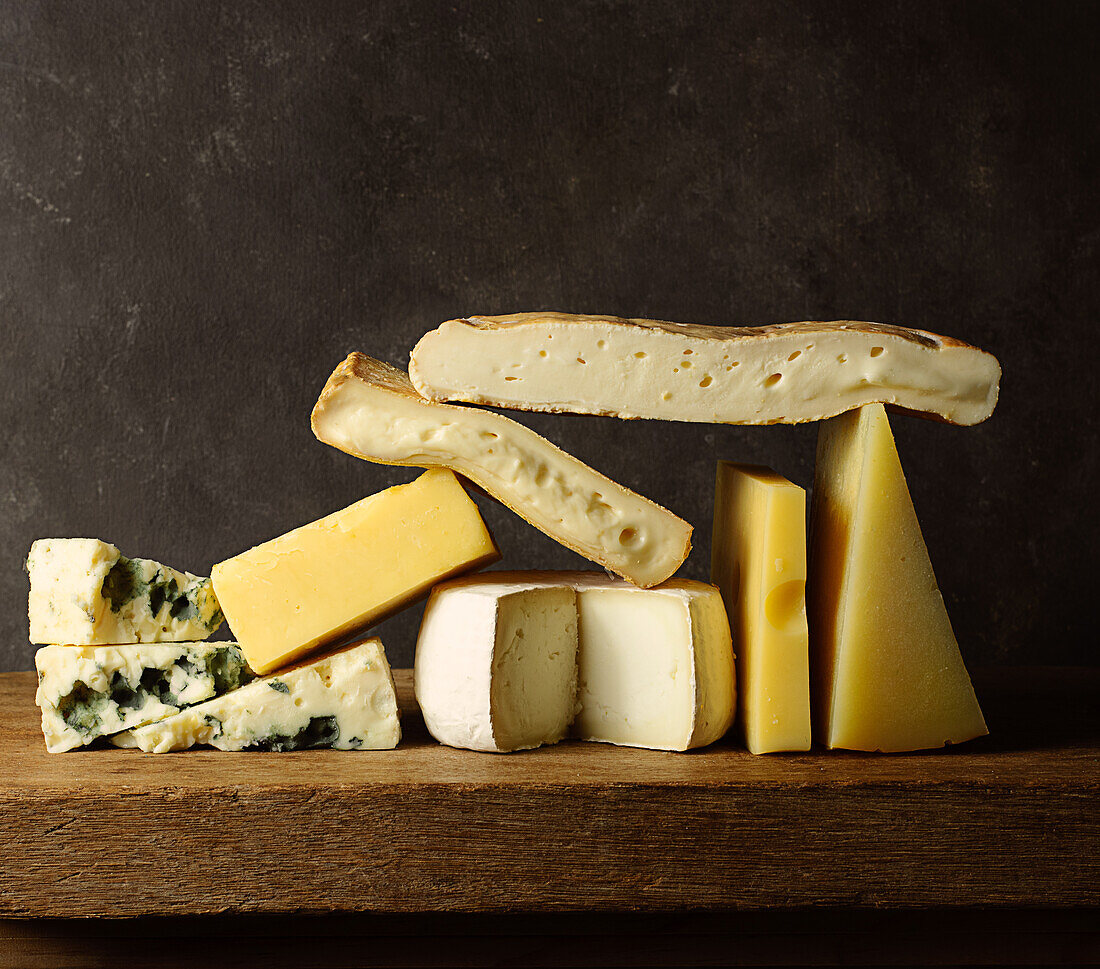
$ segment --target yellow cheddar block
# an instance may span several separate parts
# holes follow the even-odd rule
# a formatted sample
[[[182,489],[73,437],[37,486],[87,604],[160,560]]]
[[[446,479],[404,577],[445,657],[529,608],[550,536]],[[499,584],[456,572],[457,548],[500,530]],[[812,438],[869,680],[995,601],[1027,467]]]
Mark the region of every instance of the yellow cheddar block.
[[[931,565],[883,405],[875,403],[836,417],[820,425],[813,496],[809,606],[814,685],[815,733],[826,746],[862,750],[901,751],[939,747],[989,733],[966,670]]]
[[[806,578],[805,491],[766,467],[718,463],[712,541],[711,582],[721,590],[731,624],[737,661],[739,705],[738,725],[748,749],[754,754],[808,750],[811,744],[808,639],[805,599]]]
[[[335,643],[383,619],[427,593],[435,583],[495,561],[500,555],[475,505],[451,471],[430,470],[411,483],[392,487],[214,566],[212,576],[216,595],[251,668],[264,675],[328,644]]]

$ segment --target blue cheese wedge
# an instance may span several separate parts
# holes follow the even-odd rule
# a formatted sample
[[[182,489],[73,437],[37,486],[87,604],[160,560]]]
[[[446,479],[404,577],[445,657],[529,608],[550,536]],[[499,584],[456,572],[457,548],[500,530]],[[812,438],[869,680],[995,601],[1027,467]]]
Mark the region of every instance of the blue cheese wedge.
[[[174,716],[111,737],[116,746],[139,748],[145,752],[162,753],[205,744],[227,751],[286,751],[321,748],[352,750],[394,749],[401,737],[396,696],[391,672],[380,639],[370,638],[321,659],[251,683],[235,691],[184,710]]]
[[[35,659],[39,681],[35,699],[42,712],[42,728],[48,751],[56,753],[91,744],[96,738],[133,728],[176,714],[182,708],[234,690],[254,678],[236,643],[189,643],[104,646],[49,645],[38,650]]]
[[[224,620],[210,579],[171,569],[152,560],[124,557],[114,545],[95,539],[71,538],[67,539],[43,539],[33,542],[26,565],[30,578],[29,614],[30,642],[40,644],[99,645],[193,641],[210,638]]]

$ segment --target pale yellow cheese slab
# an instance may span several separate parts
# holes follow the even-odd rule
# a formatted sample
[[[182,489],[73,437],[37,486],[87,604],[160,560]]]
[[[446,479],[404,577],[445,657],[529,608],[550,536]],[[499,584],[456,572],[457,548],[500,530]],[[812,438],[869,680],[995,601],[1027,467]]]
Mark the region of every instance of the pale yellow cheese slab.
[[[947,615],[909,493],[883,405],[870,405],[823,423],[819,433],[812,513],[811,562],[808,591],[813,676],[815,734],[826,746],[863,750],[899,751],[932,748],[973,739],[988,732]]]
[[[391,487],[324,518],[301,527],[214,566],[212,578],[220,603],[248,663],[258,673],[267,673],[382,620],[428,592],[435,583],[495,561],[500,555],[475,505],[451,471],[430,470],[411,483]]]
[[[738,726],[748,749],[754,754],[809,750],[811,742],[808,634],[805,601],[806,567],[806,491],[765,467],[723,462],[718,463],[712,541],[711,582],[721,590],[732,629],[737,660],[739,705]]]

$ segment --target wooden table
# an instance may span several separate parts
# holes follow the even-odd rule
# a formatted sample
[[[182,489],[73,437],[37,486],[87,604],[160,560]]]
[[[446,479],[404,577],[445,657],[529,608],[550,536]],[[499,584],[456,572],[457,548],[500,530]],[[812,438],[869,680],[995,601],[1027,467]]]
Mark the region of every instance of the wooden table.
[[[494,912],[765,912],[1012,909],[1081,911],[1100,904],[1100,670],[998,669],[975,678],[993,736],[933,754],[871,755],[836,752],[754,757],[730,744],[681,755],[574,742],[516,755],[477,754],[438,746],[427,735],[411,694],[411,671],[396,671],[406,736],[398,750],[373,753],[232,754],[202,751],[156,756],[110,749],[48,755],[40,737],[32,673],[0,674],[0,812],[6,831],[0,842],[0,917],[191,916],[204,914]]]

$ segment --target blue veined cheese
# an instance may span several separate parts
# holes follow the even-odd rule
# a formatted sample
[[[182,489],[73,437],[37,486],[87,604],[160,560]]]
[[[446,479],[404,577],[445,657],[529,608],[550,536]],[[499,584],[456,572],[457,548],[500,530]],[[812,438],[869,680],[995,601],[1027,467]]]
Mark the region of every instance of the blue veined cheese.
[[[42,729],[49,752],[62,752],[92,743],[95,739],[173,715],[182,708],[234,690],[255,678],[236,643],[215,643],[189,642],[185,643],[102,646],[49,645],[38,650],[35,659],[39,681],[35,699],[42,712]]]
[[[204,743],[225,751],[285,751],[322,748],[375,750],[396,748],[401,736],[396,696],[391,672],[380,639],[372,638],[347,647],[321,659],[255,681],[235,691],[184,710],[173,716],[110,738],[119,747],[135,747],[151,753],[165,753]]]
[[[67,539],[41,539],[32,544],[26,565],[31,584],[28,609],[31,643],[42,644],[96,645],[194,641],[209,638],[224,620],[210,579],[171,569],[152,560],[124,557],[114,545],[95,539],[71,538]]]

